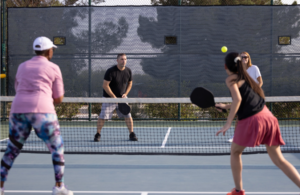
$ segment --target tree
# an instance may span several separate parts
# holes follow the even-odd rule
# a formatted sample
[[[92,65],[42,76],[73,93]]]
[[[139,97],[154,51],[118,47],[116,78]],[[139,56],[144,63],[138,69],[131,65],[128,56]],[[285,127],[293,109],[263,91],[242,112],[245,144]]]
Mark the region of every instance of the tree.
[[[8,7],[40,7],[57,6],[62,6],[63,4],[58,0],[6,0],[7,6]]]
[[[270,5],[271,1],[269,0],[151,0],[152,5],[179,5],[180,2],[180,5]],[[280,1],[282,0],[275,0],[275,2]]]
[[[86,6],[89,4],[89,0],[48,0],[6,0],[7,6],[8,7],[42,7],[59,6]],[[98,4],[106,1],[104,0],[91,0],[92,4]]]

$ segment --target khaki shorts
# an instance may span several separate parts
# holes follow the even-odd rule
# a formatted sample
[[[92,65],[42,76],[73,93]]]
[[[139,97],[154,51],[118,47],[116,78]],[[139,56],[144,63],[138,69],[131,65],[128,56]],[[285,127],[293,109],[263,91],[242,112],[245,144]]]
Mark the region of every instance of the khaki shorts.
[[[102,103],[101,114],[100,112],[99,118],[104,119],[111,119],[114,111],[115,109],[119,118],[131,118],[131,114],[129,113],[128,115],[124,115],[120,112],[118,108],[118,104],[116,103]]]

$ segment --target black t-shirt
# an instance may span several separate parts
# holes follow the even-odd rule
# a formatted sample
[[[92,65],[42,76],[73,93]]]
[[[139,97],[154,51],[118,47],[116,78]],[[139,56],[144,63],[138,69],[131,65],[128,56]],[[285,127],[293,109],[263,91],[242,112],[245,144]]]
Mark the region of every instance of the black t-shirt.
[[[265,100],[256,93],[253,90],[248,84],[248,83],[245,82],[239,89],[242,99],[242,101],[238,111],[237,112],[238,119],[241,120],[251,116],[254,115],[259,112],[264,108],[265,104]]]
[[[107,70],[104,77],[104,80],[109,81],[110,81],[110,83],[109,85],[112,91],[116,96],[117,97],[122,97],[122,96],[126,91],[128,82],[131,81],[132,81],[132,74],[131,69],[127,67],[122,71],[118,69],[117,65],[115,65]],[[103,96],[106,97],[110,97],[106,92],[103,88]]]

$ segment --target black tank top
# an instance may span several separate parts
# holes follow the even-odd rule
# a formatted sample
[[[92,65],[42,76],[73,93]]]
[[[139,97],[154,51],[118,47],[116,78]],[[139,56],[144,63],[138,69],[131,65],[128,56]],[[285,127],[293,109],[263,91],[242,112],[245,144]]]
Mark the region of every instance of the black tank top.
[[[256,93],[253,90],[249,85],[249,84],[245,82],[239,89],[242,99],[242,100],[241,104],[237,113],[238,119],[241,120],[254,115],[259,112],[264,108],[265,104],[265,100]]]

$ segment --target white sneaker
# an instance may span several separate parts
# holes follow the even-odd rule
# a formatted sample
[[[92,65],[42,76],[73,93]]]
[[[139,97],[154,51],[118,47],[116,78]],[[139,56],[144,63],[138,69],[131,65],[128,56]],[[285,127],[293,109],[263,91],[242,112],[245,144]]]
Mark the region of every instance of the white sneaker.
[[[232,143],[233,139],[234,136],[232,136],[229,140],[228,138],[228,142]]]
[[[53,190],[52,195],[73,195],[73,192],[69,190],[63,185],[60,187],[54,187]]]
[[[1,195],[4,195],[4,188],[0,188]]]

